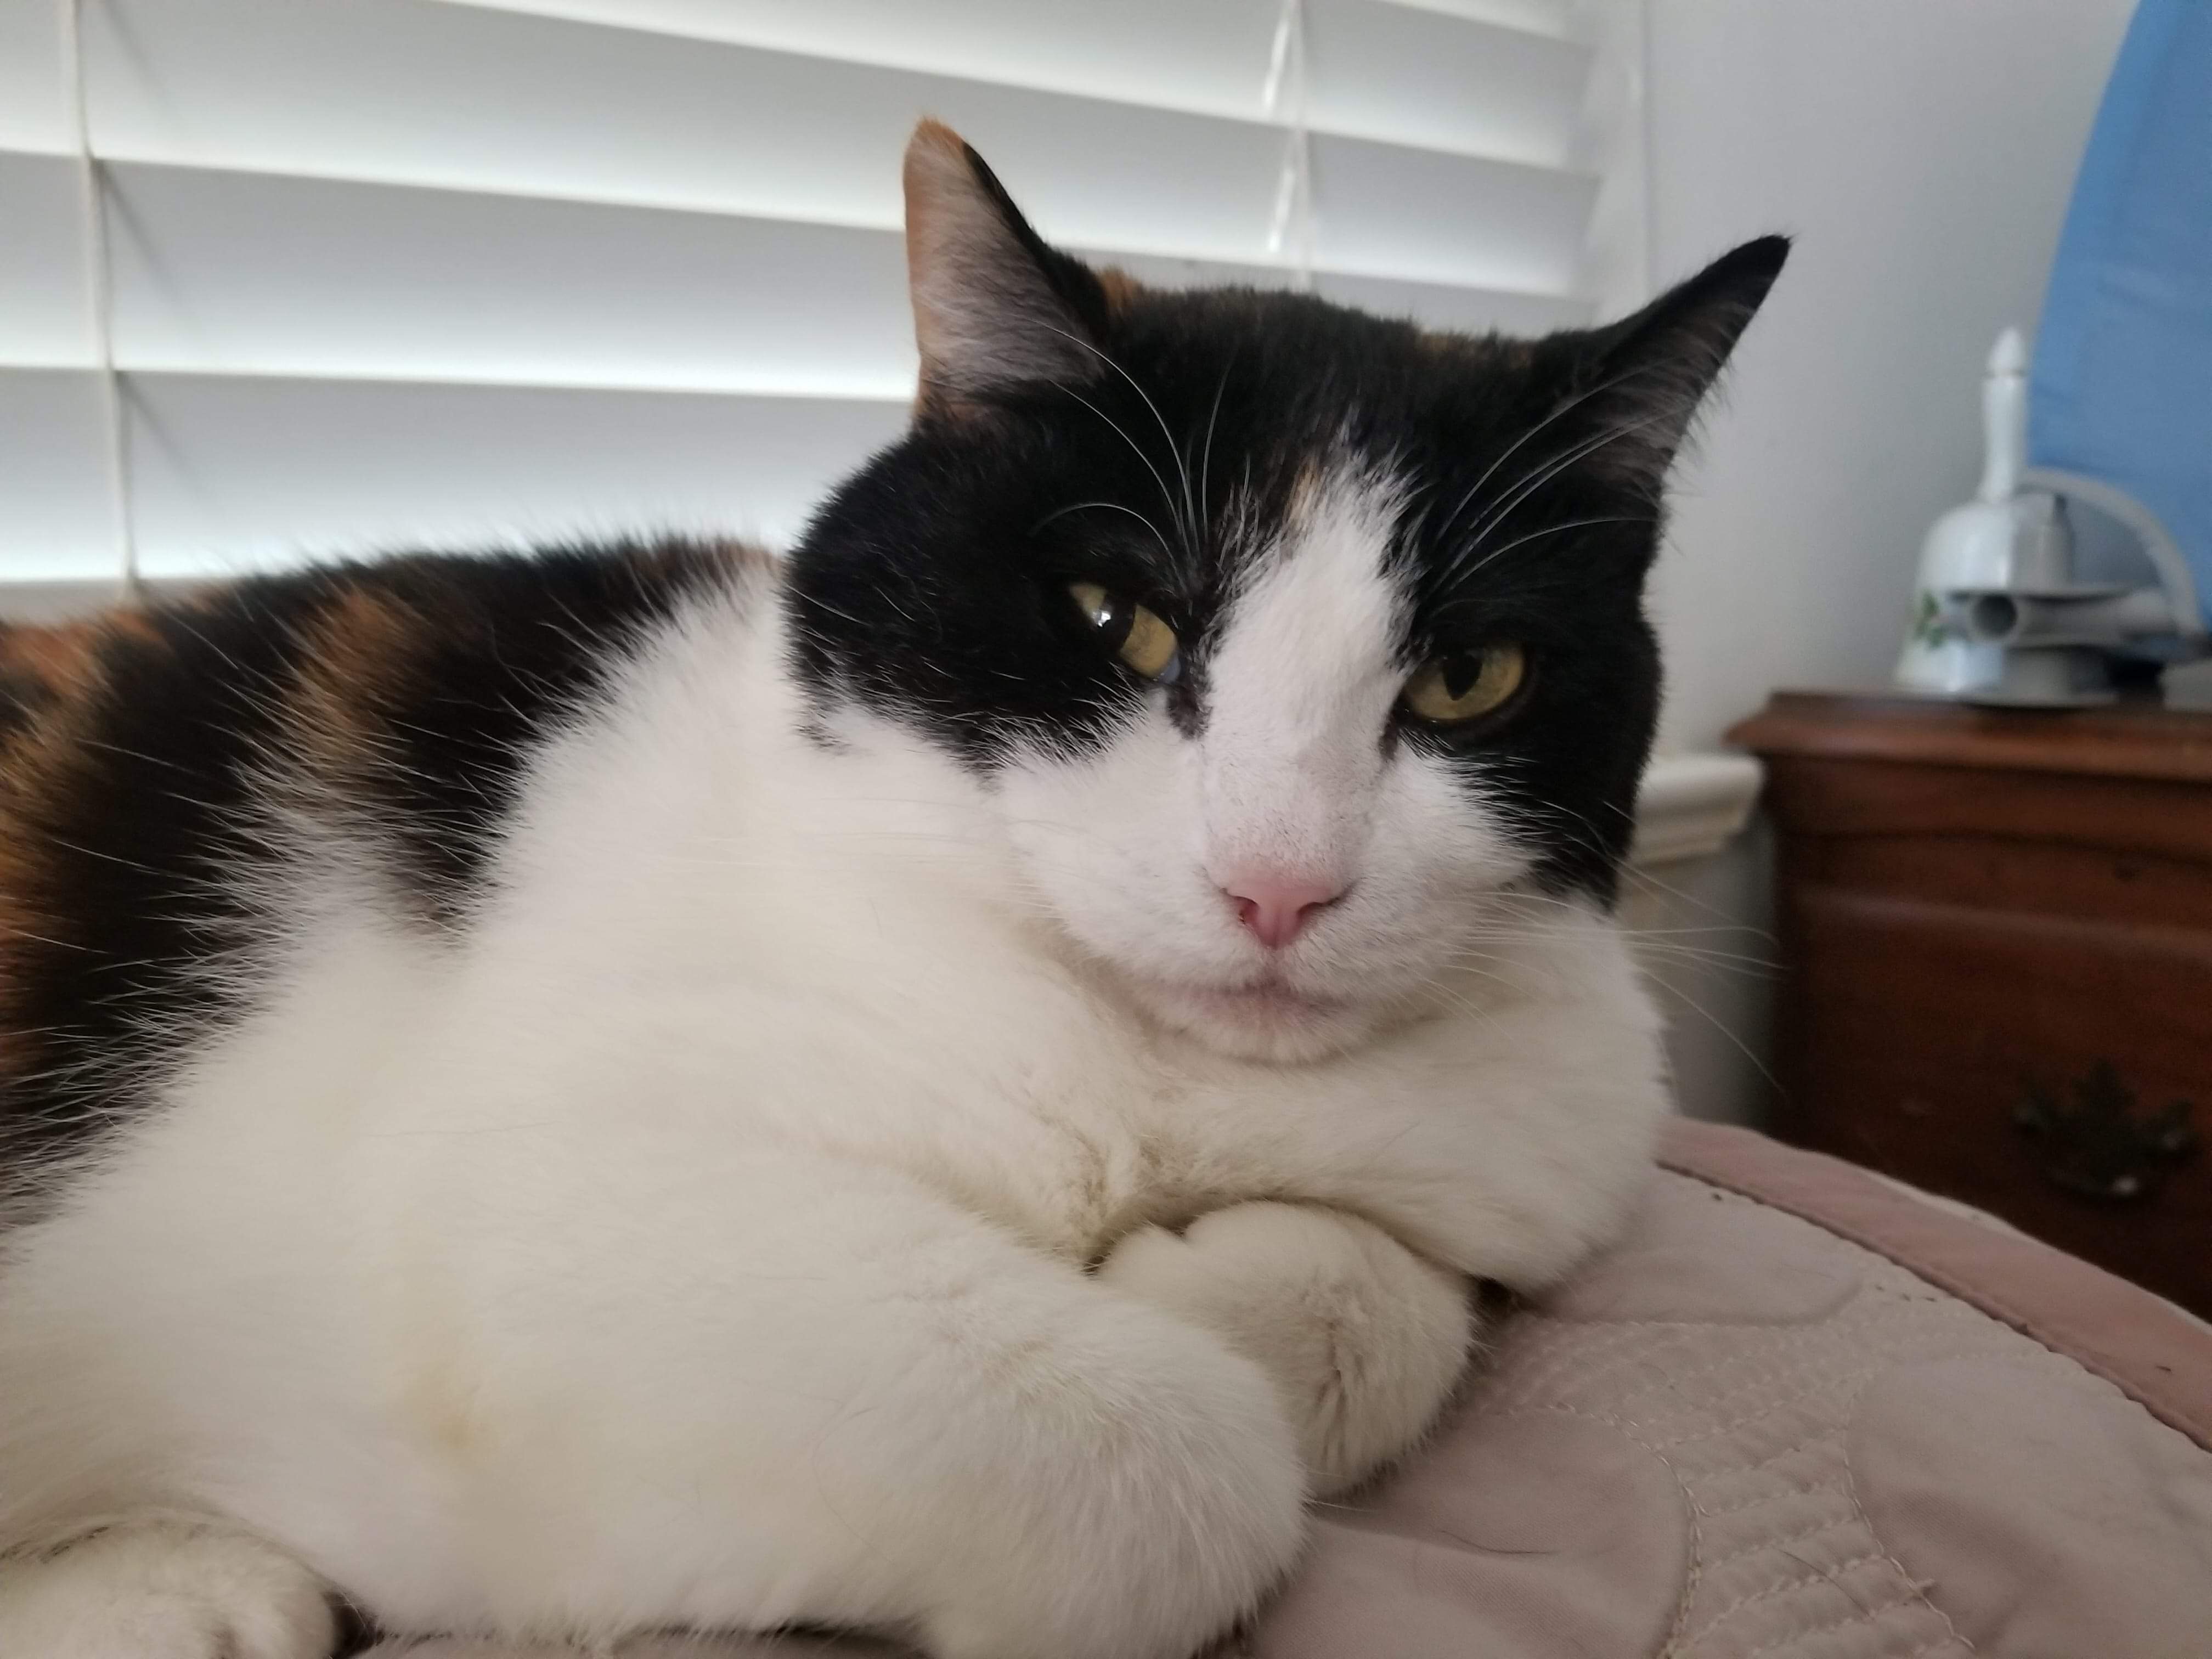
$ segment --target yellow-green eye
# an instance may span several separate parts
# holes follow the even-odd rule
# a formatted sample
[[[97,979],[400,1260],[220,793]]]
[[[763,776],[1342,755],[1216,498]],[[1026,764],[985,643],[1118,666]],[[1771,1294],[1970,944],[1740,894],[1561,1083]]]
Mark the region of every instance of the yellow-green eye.
[[[1172,629],[1151,610],[1094,583],[1076,583],[1069,589],[1079,609],[1097,632],[1102,642],[1134,672],[1149,680],[1166,678],[1176,665],[1180,643]]]
[[[1407,682],[1400,701],[1415,717],[1437,725],[1463,724],[1498,709],[1513,696],[1526,679],[1526,655],[1520,645],[1507,643],[1480,647],[1438,658],[1417,671]]]

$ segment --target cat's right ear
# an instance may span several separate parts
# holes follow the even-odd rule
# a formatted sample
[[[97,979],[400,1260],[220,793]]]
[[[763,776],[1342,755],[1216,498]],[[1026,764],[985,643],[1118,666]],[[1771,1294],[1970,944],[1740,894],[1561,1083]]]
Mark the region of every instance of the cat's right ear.
[[[1107,306],[1103,286],[1087,266],[1048,247],[1031,228],[981,158],[947,126],[924,119],[909,140],[903,170],[908,263],[921,366],[918,416],[962,418],[987,405],[992,395],[1036,384],[1073,384],[1096,378],[1103,363],[1097,337]]]

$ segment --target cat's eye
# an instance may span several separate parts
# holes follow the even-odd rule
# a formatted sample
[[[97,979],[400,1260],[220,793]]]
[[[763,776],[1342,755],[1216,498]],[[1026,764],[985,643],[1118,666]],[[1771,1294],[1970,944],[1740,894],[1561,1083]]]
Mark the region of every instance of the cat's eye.
[[[1097,634],[1103,644],[1132,670],[1146,679],[1157,680],[1170,678],[1177,660],[1180,642],[1172,629],[1150,609],[1094,583],[1076,583],[1069,590],[1079,608]]]
[[[1438,726],[1460,726],[1503,708],[1520,689],[1527,677],[1527,657],[1518,644],[1497,643],[1453,653],[1427,663],[1407,680],[1400,700],[1406,709],[1419,720]]]

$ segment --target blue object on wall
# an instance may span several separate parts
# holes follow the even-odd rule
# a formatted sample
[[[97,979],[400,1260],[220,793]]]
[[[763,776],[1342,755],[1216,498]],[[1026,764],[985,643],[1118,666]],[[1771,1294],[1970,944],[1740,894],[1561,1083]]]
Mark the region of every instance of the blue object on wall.
[[[2140,0],[2107,87],[2080,171],[2045,296],[2030,380],[2027,459],[2037,471],[2065,475],[2064,488],[2134,520],[2145,508],[2190,566],[2212,623],[2212,0]]]

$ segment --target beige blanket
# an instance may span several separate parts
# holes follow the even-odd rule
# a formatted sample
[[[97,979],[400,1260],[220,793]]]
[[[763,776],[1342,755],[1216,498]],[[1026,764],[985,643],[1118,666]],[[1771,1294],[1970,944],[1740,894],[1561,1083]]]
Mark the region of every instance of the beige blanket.
[[[2212,1333],[2143,1292],[2009,1232],[1950,1213],[1843,1165],[1735,1131],[1680,1123],[1632,1237],[1551,1298],[1514,1313],[1432,1446],[1363,1501],[1323,1510],[1310,1558],[1279,1601],[1223,1652],[1273,1659],[2212,1659]],[[874,1643],[667,1638],[623,1644],[623,1659],[889,1655]],[[574,1651],[436,1642],[380,1647],[375,1659],[532,1659]]]

